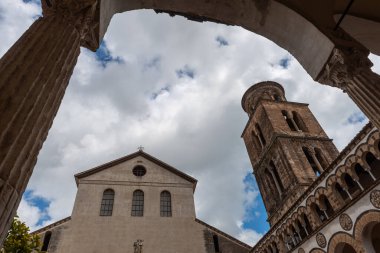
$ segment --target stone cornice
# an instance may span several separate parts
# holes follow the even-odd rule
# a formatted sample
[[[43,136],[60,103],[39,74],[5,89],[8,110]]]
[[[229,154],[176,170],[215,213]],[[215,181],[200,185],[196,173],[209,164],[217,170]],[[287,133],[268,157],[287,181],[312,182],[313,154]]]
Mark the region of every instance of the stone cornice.
[[[71,220],[71,216],[70,216],[68,217],[67,217],[51,224],[37,230],[30,233],[31,234],[39,234],[43,232],[47,231],[54,227],[58,226]]]

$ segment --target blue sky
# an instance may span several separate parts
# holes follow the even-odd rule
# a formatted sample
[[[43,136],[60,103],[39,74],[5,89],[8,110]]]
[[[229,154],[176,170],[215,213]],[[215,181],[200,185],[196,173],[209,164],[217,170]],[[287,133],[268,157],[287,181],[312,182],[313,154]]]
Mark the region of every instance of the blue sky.
[[[76,186],[72,175],[135,151],[142,144],[147,152],[198,179],[195,201],[198,218],[252,245],[267,231],[266,214],[256,183],[252,175],[252,168],[243,142],[240,136],[248,118],[239,104],[243,93],[254,83],[267,80],[277,81],[284,86],[288,100],[309,103],[309,107],[338,148],[342,149],[363,126],[368,121],[347,96],[337,89],[315,83],[291,54],[264,38],[240,28],[207,22],[201,23],[189,21],[182,17],[171,17],[166,14],[156,14],[152,9],[119,14],[114,16],[99,49],[95,53],[83,48],[61,106],[41,152],[35,169],[18,211],[21,217],[34,229],[69,216],[75,199]],[[0,33],[5,35],[0,46],[0,54],[4,54],[41,13],[39,1],[1,0],[0,5]],[[378,72],[379,57],[371,56]]]

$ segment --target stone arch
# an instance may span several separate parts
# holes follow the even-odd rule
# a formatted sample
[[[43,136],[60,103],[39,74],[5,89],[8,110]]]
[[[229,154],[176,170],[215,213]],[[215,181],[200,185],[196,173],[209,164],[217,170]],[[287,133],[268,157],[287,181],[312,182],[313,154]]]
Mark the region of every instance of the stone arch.
[[[363,143],[365,144],[362,144],[357,148],[355,152],[355,156],[358,157],[358,162],[362,164],[363,166],[363,162],[365,159],[365,153],[369,152],[370,150],[369,145],[367,143]]]
[[[370,210],[361,214],[357,219],[354,226],[353,233],[354,236],[357,242],[365,248],[366,252],[375,252],[372,245],[371,238],[367,238],[371,236],[367,234],[370,233],[370,229],[374,228],[375,226],[377,227],[377,231],[379,230],[380,222],[380,211],[376,210]],[[377,247],[380,247],[380,245],[377,245]],[[380,240],[375,240],[378,241]]]
[[[313,230],[320,226],[322,222],[319,217],[315,208],[315,206],[316,204],[317,206],[316,199],[314,196],[310,196],[306,201],[306,215],[308,218],[310,222],[313,229]]]
[[[357,154],[354,154],[350,155],[350,156],[346,158],[344,165],[347,168],[352,168],[353,165],[357,163],[361,164],[362,162],[362,161],[358,155]]]
[[[364,250],[357,242],[352,236],[347,233],[343,232],[337,232],[339,233],[335,233],[330,239],[328,244],[328,248],[327,253],[336,253],[336,250],[339,245],[343,243],[346,244],[347,244],[353,248],[356,252],[357,253],[362,253],[366,252]]]
[[[100,10],[104,10],[101,15],[102,19],[99,25],[99,41],[103,38],[112,17],[116,13],[120,13],[134,10],[145,9],[153,9],[159,12],[166,12],[172,15],[181,15],[196,21],[211,21],[224,24],[240,26],[248,30],[261,35],[267,38],[288,51],[296,58],[310,75],[315,79],[321,71],[331,54],[334,47],[333,41],[313,24],[299,14],[283,4],[276,1],[239,1],[235,2],[227,1],[213,1],[195,0],[190,4],[186,4],[182,1],[171,1],[165,0],[155,1],[151,0],[145,1],[137,0],[125,1],[113,0],[101,2]],[[285,37],[283,31],[287,31]]]
[[[351,167],[348,171],[343,173],[339,176],[338,181],[343,188],[347,190],[345,191],[350,194],[350,196],[354,197],[361,192],[361,189],[358,183],[357,184],[358,179],[357,175],[352,172]]]
[[[372,152],[377,159],[380,159],[380,133],[378,130],[376,131],[370,135],[367,142],[370,147],[370,150],[368,151]]]
[[[323,250],[318,248],[314,248],[309,252],[312,253],[327,253]]]
[[[339,166],[336,170],[336,173],[335,174],[337,178],[339,183],[343,184],[344,180],[342,180],[342,175],[344,175],[346,173],[350,175],[351,177],[355,177],[351,168],[347,166],[343,165]]]
[[[341,184],[339,183],[338,182],[336,175],[332,175],[327,178],[326,182],[327,196],[329,198],[330,202],[334,209],[334,210],[338,210],[339,209],[349,200],[349,196],[347,194],[343,189]]]

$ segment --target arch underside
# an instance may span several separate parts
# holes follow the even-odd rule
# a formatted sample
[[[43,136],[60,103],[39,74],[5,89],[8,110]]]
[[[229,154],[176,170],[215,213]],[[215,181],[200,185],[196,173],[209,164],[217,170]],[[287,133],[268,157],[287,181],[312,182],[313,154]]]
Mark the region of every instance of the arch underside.
[[[134,0],[129,1],[119,0],[112,0],[106,1],[102,0],[100,8],[100,39],[103,37],[112,17],[115,13],[120,13],[133,10],[144,9],[153,9],[157,12],[164,12],[170,15],[181,15],[187,17],[188,19],[202,22],[209,21],[232,25],[240,26],[248,30],[263,36],[269,39],[291,53],[314,79],[319,75],[330,56],[335,44],[311,23],[303,17],[284,5],[275,1],[230,1],[226,0],[212,1],[198,0],[188,1],[152,0],[148,1]]]

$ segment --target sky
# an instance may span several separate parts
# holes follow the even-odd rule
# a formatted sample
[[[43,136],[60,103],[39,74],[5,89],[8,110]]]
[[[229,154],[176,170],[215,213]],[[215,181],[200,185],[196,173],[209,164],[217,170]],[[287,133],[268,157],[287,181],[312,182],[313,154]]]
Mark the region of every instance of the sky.
[[[18,210],[19,216],[34,230],[71,215],[76,192],[74,174],[134,152],[141,144],[146,152],[198,179],[195,200],[197,217],[251,245],[255,244],[268,229],[266,214],[241,135],[248,118],[241,106],[241,97],[250,86],[258,82],[270,80],[282,83],[288,100],[308,103],[311,110],[340,151],[368,121],[352,101],[340,90],[314,82],[292,55],[267,39],[241,28],[208,22],[200,23],[188,20],[182,17],[171,17],[166,14],[157,14],[151,10],[141,10],[114,15],[101,46],[95,53],[83,48],[66,93],[48,136],[38,157],[38,161]],[[41,14],[40,0],[0,0],[0,55],[2,56]],[[371,55],[375,72],[380,73],[380,57]]]

